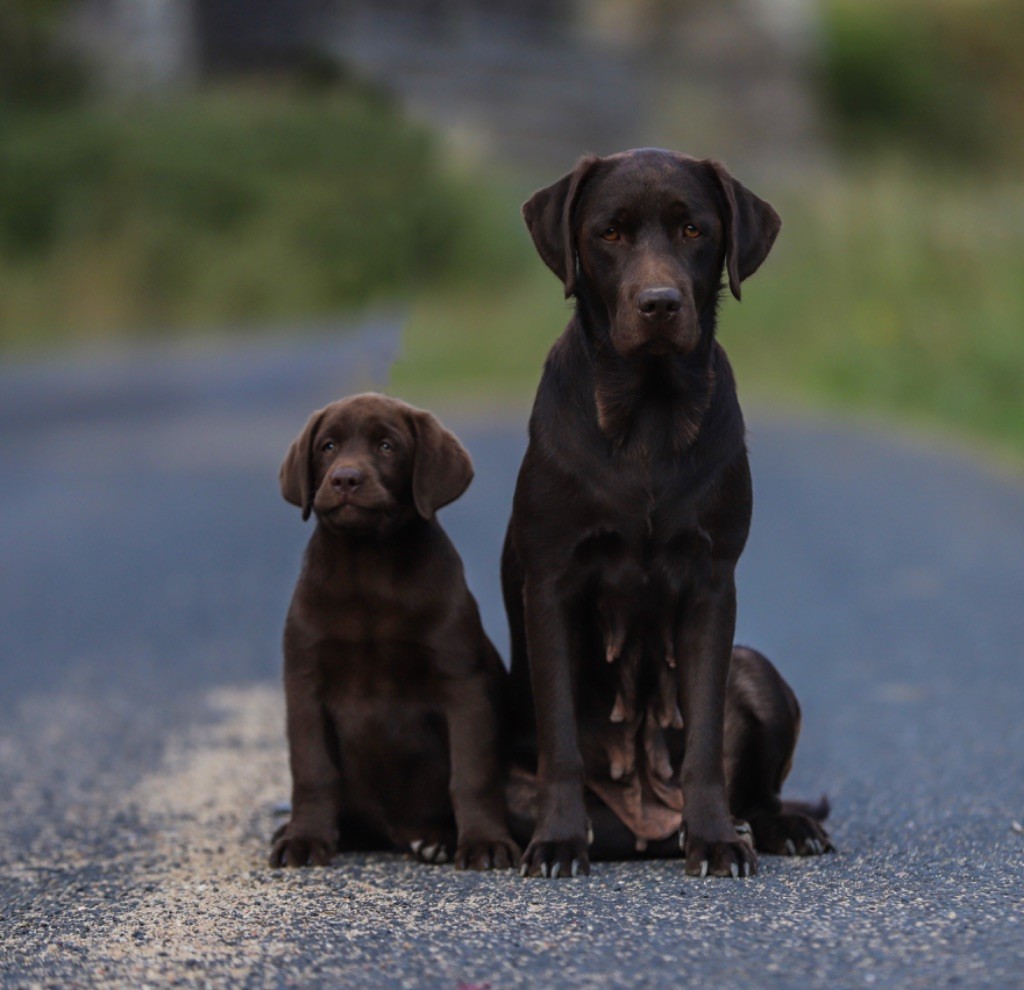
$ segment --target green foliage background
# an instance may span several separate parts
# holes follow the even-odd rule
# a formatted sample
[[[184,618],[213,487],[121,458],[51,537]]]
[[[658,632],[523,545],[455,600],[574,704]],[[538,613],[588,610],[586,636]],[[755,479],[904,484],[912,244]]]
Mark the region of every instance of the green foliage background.
[[[525,403],[537,380],[544,354],[569,314],[559,286],[534,253],[519,217],[519,204],[536,182],[452,163],[443,145],[379,93],[344,79],[315,87],[281,79],[202,89],[174,99],[136,103],[96,98],[80,65],[59,51],[54,32],[61,0],[13,0],[0,8],[0,345],[10,353],[104,338],[276,326],[383,302],[405,301],[411,315],[393,389],[422,402]],[[751,183],[780,209],[785,222],[776,250],[744,292],[744,303],[723,302],[721,332],[745,393],[784,402],[892,410],[1024,452],[1024,105],[1024,6],[1016,0],[822,0],[818,83],[837,151],[832,168],[773,188]]]
[[[0,118],[0,339],[6,344],[228,325],[245,321],[275,322],[349,309],[379,298],[404,298],[441,276],[454,284],[483,267],[504,265],[500,239],[481,236],[492,222],[482,190],[442,169],[434,139],[424,129],[410,126],[390,104],[358,92],[329,92],[314,96],[291,88],[247,88],[209,92],[157,106],[77,109]]]

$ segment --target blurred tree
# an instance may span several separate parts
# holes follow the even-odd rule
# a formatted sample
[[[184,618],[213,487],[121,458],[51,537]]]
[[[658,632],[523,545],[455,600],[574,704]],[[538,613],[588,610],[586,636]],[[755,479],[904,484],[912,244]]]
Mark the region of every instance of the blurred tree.
[[[0,0],[0,106],[41,108],[68,105],[80,99],[86,90],[86,74],[84,64],[60,43],[58,31],[67,5],[66,0]]]

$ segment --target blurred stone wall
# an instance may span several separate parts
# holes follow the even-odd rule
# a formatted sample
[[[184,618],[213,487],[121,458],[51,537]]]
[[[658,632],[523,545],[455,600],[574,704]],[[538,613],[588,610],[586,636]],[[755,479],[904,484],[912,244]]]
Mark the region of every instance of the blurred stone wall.
[[[190,85],[196,80],[198,67],[194,12],[188,0],[75,0],[69,6],[69,13],[63,34],[68,42],[94,67],[100,83],[106,91],[127,93],[158,91]]]
[[[156,88],[232,71],[276,70],[309,51],[332,54],[351,69],[393,92],[415,113],[443,129],[458,154],[543,171],[569,166],[584,151],[608,152],[630,146],[660,144],[775,171],[803,168],[819,154],[819,118],[809,77],[814,51],[813,0],[394,0],[78,0],[72,24],[113,85]]]

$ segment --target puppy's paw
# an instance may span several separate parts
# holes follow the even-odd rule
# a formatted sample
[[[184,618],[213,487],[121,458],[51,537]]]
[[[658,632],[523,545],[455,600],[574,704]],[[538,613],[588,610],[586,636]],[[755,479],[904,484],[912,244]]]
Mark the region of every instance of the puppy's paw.
[[[520,874],[525,877],[565,878],[569,877],[586,876],[590,874],[590,864],[588,852],[588,844],[586,836],[576,836],[568,839],[551,841],[533,839],[520,860]]]
[[[836,851],[827,833],[818,820],[804,813],[783,813],[759,815],[751,820],[755,845],[758,850],[770,854],[790,856],[813,856]]]
[[[704,878],[709,876],[739,878],[748,878],[757,874],[757,858],[750,840],[750,827],[743,823],[737,823],[735,837],[703,837],[689,830],[684,826],[679,835],[679,842],[685,858],[685,870],[688,875]]]
[[[291,823],[287,823],[277,830],[274,836],[269,860],[271,868],[285,867],[328,866],[337,848],[337,838],[329,834],[295,827]]]
[[[504,837],[495,840],[469,841],[460,844],[455,853],[454,862],[457,869],[463,870],[468,869],[480,871],[494,869],[508,869],[518,865],[520,858],[520,850],[511,838]]]
[[[454,836],[429,831],[425,831],[410,840],[408,844],[411,852],[418,861],[425,864],[440,865],[448,863],[451,859],[451,850],[455,847]]]

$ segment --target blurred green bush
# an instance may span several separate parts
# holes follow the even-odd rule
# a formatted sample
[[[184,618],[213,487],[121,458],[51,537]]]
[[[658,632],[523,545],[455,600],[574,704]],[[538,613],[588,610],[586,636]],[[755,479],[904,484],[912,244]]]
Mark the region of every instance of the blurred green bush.
[[[1024,2],[1012,0],[823,0],[820,10],[822,86],[834,130],[846,152],[876,154],[880,148],[897,149],[930,159],[944,167],[1024,163]]]
[[[446,167],[430,134],[405,120],[389,102],[360,91],[311,92],[279,85],[239,87],[118,109],[103,107],[0,115],[0,342],[7,344],[41,338],[106,335],[158,328],[294,319],[358,306],[376,298],[399,299],[427,281],[468,279],[481,268],[515,263],[495,229],[518,220],[496,218],[492,199]]]

